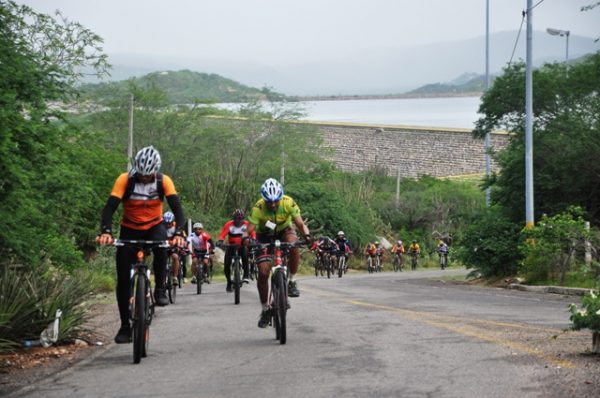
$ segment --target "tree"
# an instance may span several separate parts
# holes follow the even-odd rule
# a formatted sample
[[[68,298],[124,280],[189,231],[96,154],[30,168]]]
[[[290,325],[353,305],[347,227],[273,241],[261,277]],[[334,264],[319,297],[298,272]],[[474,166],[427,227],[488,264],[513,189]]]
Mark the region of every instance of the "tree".
[[[65,207],[64,197],[73,198],[80,188],[88,188],[88,196],[78,199],[93,202],[94,190],[90,188],[89,177],[83,172],[88,170],[86,157],[81,165],[73,164],[73,159],[78,152],[81,138],[67,122],[63,113],[49,106],[49,102],[64,100],[74,93],[72,83],[82,76],[81,67],[90,66],[99,74],[104,74],[108,65],[104,56],[97,53],[100,38],[78,24],[36,13],[27,6],[18,5],[11,1],[0,1],[0,140],[0,258],[2,263],[14,260],[35,263],[44,258],[53,257],[58,242],[66,241],[71,248],[76,247],[72,241],[82,237],[63,233],[63,226],[81,222],[81,213],[72,207]],[[62,247],[63,255],[72,250]]]
[[[585,210],[587,218],[595,225],[600,225],[600,163],[593,161],[600,152],[600,99],[597,94],[600,83],[600,52],[569,66],[568,74],[564,64],[547,64],[533,73],[534,152],[534,200],[535,218],[539,219],[542,214],[556,214],[571,205],[579,205]],[[483,137],[486,131],[497,128],[504,129],[512,133],[510,145],[496,157],[502,170],[499,175],[494,175],[486,181],[487,186],[493,186],[492,201],[501,205],[513,221],[520,222],[524,217],[524,154],[525,66],[521,63],[506,68],[502,76],[498,77],[491,88],[484,94],[479,110],[484,116],[477,121],[474,136]]]

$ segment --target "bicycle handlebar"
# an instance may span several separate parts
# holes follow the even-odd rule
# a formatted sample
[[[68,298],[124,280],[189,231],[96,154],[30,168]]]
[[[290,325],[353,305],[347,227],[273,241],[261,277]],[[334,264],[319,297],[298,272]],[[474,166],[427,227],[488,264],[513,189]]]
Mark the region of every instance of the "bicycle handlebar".
[[[173,246],[168,240],[160,240],[156,241],[152,240],[142,240],[120,239],[115,239],[112,244],[114,246],[136,246],[153,247],[168,248]]]

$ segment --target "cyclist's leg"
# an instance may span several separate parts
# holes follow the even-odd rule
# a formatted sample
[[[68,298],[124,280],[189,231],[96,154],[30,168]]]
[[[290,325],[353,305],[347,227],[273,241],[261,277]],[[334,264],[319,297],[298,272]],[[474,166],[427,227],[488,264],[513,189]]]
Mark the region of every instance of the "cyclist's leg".
[[[174,277],[174,282],[179,276],[179,268],[180,270],[179,258],[178,254],[176,252],[173,252],[169,255],[171,255],[172,273]]]
[[[166,248],[161,248],[157,247],[153,249],[153,266],[155,277],[155,286],[154,295],[156,304],[160,306],[164,306],[169,304],[165,289],[166,272],[167,252]],[[163,223],[161,223],[156,226],[151,228],[146,236],[146,239],[151,240],[166,240],[167,236],[166,229]]]
[[[239,253],[241,258],[243,269],[243,275],[242,279],[246,281],[247,283],[249,276],[249,265],[248,252],[247,247],[243,246],[239,249]]]
[[[300,293],[297,287],[297,283],[295,280],[296,273],[297,273],[300,260],[300,253],[297,247],[290,250],[289,267],[289,273],[288,284],[289,282],[288,295],[291,297],[298,297]],[[297,235],[295,229],[288,227],[283,231],[282,235],[283,241],[290,243],[296,242],[298,240]]]
[[[194,252],[194,255],[192,259],[192,267],[191,265],[192,273],[192,283],[196,283],[197,282],[196,277],[197,268],[197,264],[199,260],[199,254],[198,252]]]

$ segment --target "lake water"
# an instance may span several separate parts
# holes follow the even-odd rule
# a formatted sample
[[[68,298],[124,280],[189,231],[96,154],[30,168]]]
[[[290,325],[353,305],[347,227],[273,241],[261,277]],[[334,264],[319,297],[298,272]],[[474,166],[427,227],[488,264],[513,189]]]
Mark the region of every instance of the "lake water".
[[[475,122],[479,116],[477,112],[480,102],[480,97],[450,97],[446,98],[419,98],[352,100],[310,101],[300,103],[307,113],[305,120],[318,121],[345,122],[375,124],[391,124],[442,127],[473,128]]]

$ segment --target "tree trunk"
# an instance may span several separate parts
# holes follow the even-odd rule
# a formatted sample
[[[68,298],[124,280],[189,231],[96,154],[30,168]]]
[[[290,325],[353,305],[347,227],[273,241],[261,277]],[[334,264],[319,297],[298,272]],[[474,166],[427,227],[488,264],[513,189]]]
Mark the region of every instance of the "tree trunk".
[[[600,354],[600,332],[594,331],[592,333],[592,350],[595,354],[596,353]]]

